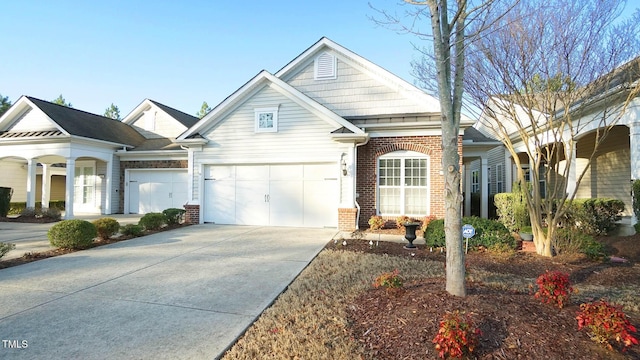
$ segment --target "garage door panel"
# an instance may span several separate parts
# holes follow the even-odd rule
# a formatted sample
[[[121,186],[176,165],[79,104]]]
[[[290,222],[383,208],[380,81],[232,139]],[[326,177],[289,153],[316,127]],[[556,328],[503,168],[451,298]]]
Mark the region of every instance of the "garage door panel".
[[[243,225],[269,225],[269,205],[267,201],[268,193],[268,181],[260,181],[236,180],[236,224]]]
[[[235,176],[236,180],[268,180],[269,176],[269,167],[260,165],[258,166],[236,166],[236,171]]]
[[[270,181],[293,180],[302,180],[303,176],[303,165],[271,165],[269,168],[269,177]]]
[[[205,180],[205,193],[207,196],[207,203],[204,209],[203,217],[205,222],[211,222],[219,224],[235,224],[235,181],[227,179],[221,180]]]
[[[302,226],[304,215],[302,210],[303,206],[303,182],[299,180],[291,180],[287,181],[270,181],[269,188],[269,213],[270,225],[279,226]]]

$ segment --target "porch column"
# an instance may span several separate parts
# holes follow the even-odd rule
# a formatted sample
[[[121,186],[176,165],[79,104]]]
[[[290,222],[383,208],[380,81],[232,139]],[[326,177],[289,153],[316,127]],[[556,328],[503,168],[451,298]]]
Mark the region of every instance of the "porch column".
[[[113,161],[111,160],[106,162],[106,168],[104,181],[105,183],[105,193],[104,195],[105,199],[105,203],[103,211],[103,214],[108,215],[112,214],[112,204],[113,190],[112,186],[113,182]]]
[[[513,172],[512,174],[513,164],[511,154],[507,151],[505,151],[504,164],[505,180],[504,178],[505,186],[505,192],[510,193],[512,190],[512,186],[514,181],[513,178]]]
[[[42,191],[41,198],[42,208],[49,208],[49,204],[51,195],[50,196],[51,188],[51,177],[50,164],[42,163]]]
[[[467,164],[463,165],[463,166],[465,190],[464,203],[465,201],[464,212],[464,216],[470,216],[471,212],[471,173]]]
[[[481,172],[480,176],[481,184],[481,199],[480,218],[488,218],[488,200],[489,196],[488,171],[488,162],[486,157],[481,157]]]
[[[75,158],[66,158],[66,178],[65,201],[65,219],[72,219],[74,215],[73,211],[74,199],[74,190],[75,168]]]
[[[188,160],[187,169],[188,173],[187,194],[187,203],[191,205],[194,198],[193,196],[194,192],[193,186],[194,174],[194,153],[193,149],[189,148],[187,150]]]
[[[630,142],[630,151],[631,173],[631,181],[640,179],[640,122],[634,122],[629,124]],[[632,215],[631,223],[632,225],[638,222],[634,212],[632,211],[631,217]],[[591,167],[593,168],[593,164]]]
[[[635,180],[640,179],[640,122],[635,122],[630,124],[629,123],[630,141],[630,146],[631,168],[631,180]]]
[[[27,191],[26,208],[35,208],[36,186],[36,179],[37,161],[34,159],[28,159],[27,166]]]
[[[566,160],[567,162],[567,166],[570,166],[567,176],[568,176],[567,183],[566,193],[570,199],[576,194],[577,188],[577,154],[576,143],[574,142],[570,153],[565,153]],[[567,149],[569,145],[565,143],[565,149]]]

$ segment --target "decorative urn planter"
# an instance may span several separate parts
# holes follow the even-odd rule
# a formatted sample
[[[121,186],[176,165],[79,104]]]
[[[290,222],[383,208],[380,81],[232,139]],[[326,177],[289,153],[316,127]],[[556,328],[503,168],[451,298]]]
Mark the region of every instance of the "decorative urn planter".
[[[418,222],[408,222],[403,224],[405,228],[405,239],[410,243],[404,246],[405,249],[415,249],[416,247],[417,246],[413,244],[413,241],[417,238],[416,233],[417,228],[422,224]]]
[[[524,241],[532,241],[533,239],[533,234],[530,227],[524,227],[519,233],[520,238]]]

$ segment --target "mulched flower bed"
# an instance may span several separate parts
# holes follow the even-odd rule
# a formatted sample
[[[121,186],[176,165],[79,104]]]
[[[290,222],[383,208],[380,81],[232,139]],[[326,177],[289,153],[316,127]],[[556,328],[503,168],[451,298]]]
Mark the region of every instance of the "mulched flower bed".
[[[536,290],[520,291],[506,291],[478,282],[468,281],[467,286],[468,295],[463,298],[452,296],[445,291],[445,280],[441,278],[427,278],[406,284],[401,292],[388,292],[381,288],[370,290],[360,295],[348,308],[351,333],[355,340],[361,343],[366,350],[366,358],[377,359],[438,359],[432,340],[438,329],[439,322],[447,311],[461,310],[470,313],[483,334],[473,356],[479,359],[640,359],[640,350],[637,345],[624,353],[608,351],[591,341],[585,331],[577,331],[576,313],[580,305],[574,302],[562,309],[541,302],[531,294]],[[472,252],[467,255],[466,262],[471,274],[475,271],[488,271],[499,274],[511,275],[533,280],[547,270],[557,270],[569,273],[572,283],[587,286],[593,285],[640,286],[640,265],[633,265],[639,258],[631,258],[629,263],[594,262],[581,258],[546,258],[530,253],[518,252],[515,256],[502,259],[487,253]],[[445,255],[437,251],[431,252],[423,245],[415,250],[406,250],[401,243],[381,242],[372,248],[366,240],[348,240],[345,247],[341,242],[328,244],[327,248],[378,254],[385,256],[399,256],[407,258],[445,262]],[[636,327],[640,328],[640,315],[625,310]],[[628,255],[629,249],[617,249],[619,255]],[[638,246],[634,240],[632,248]]]

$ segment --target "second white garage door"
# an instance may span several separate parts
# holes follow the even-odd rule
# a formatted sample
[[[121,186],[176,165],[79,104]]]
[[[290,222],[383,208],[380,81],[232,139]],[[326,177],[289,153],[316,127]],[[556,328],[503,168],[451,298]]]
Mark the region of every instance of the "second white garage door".
[[[337,227],[338,186],[336,164],[289,164],[284,165],[213,165],[205,167],[204,196],[204,221],[222,224],[312,227]]]
[[[188,175],[186,169],[182,170],[130,170],[128,178],[128,197],[129,213],[145,214],[151,212],[160,212],[169,208],[182,208],[188,199],[187,190]]]

